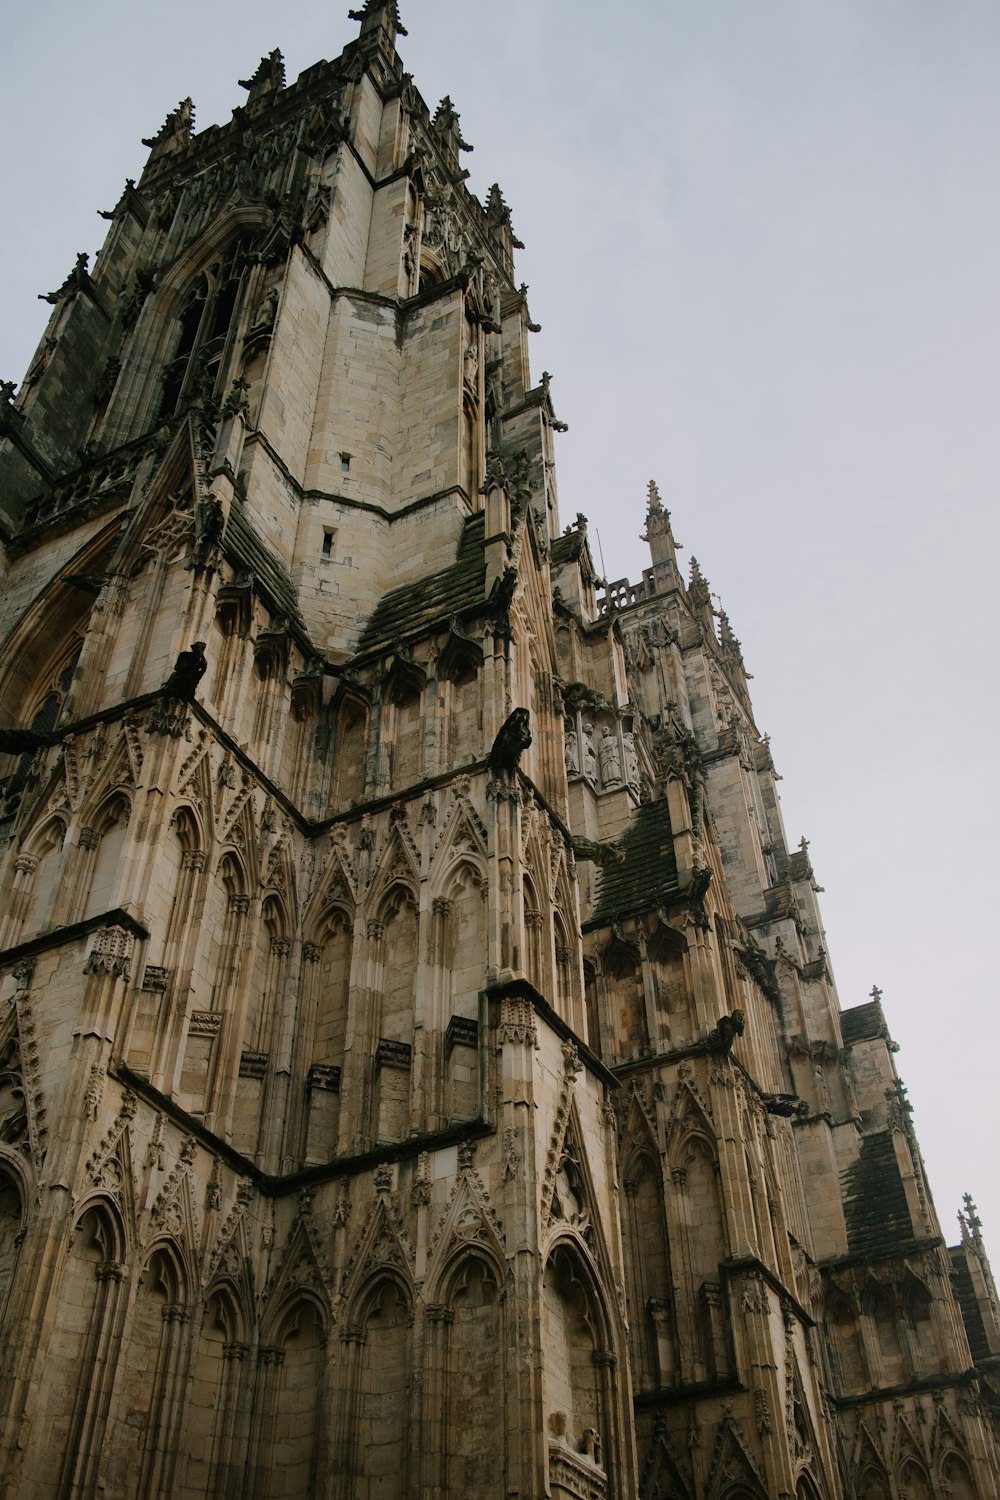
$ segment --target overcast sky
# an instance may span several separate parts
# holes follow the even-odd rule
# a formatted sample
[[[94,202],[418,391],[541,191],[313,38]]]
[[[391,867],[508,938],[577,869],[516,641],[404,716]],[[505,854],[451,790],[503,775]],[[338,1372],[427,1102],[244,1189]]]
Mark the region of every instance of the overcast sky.
[[[473,191],[500,180],[525,247],[517,271],[531,286],[533,374],[549,369],[557,412],[571,427],[557,449],[563,524],[583,510],[598,532],[607,576],[636,578],[649,559],[641,542],[646,480],[656,476],[685,553],[696,555],[744,644],[760,729],[771,733],[790,845],[809,836],[842,1005],[858,1004],[880,985],[947,1239],[964,1191],[971,1190],[1000,1257],[996,969],[998,890],[996,501],[1000,476],[1000,213],[998,209],[1000,5],[981,0],[641,0],[613,7],[588,0],[403,0],[402,59],[431,108],[448,91],[461,114]],[[49,311],[35,296],[59,286],[79,250],[95,251],[126,176],[139,177],[149,136],[181,96],[193,95],[199,128],[227,119],[260,55],[280,45],[290,78],[357,35],[345,6],[131,0],[42,1],[5,9],[0,178],[6,221],[0,244],[0,378],[21,378]]]

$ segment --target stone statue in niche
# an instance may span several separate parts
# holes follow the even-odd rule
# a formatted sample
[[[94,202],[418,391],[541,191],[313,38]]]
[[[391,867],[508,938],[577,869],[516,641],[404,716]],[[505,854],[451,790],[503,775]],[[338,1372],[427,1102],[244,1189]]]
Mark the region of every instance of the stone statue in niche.
[[[634,736],[631,731],[626,731],[623,735],[625,774],[626,783],[631,787],[638,787],[640,783],[640,771],[635,747]]]
[[[278,289],[273,286],[265,292],[258,305],[254,314],[252,326],[252,331],[262,331],[272,329],[275,320],[278,302]]]
[[[592,782],[597,782],[597,755],[594,743],[592,726],[586,724],[583,728],[583,775]]]
[[[579,774],[578,739],[575,729],[569,727],[565,734],[565,761],[567,775]]]
[[[600,749],[600,768],[602,784],[606,787],[620,785],[622,780],[622,768],[620,747],[617,738],[608,725],[602,727]]]

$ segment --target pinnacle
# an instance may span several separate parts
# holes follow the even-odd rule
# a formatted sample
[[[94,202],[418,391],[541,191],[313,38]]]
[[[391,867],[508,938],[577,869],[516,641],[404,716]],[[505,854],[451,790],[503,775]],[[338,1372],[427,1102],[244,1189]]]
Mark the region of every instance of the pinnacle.
[[[151,148],[173,138],[186,139],[193,135],[195,122],[195,111],[192,99],[188,97],[180,101],[176,109],[170,112],[154,137],[141,139],[143,144]]]
[[[460,116],[454,107],[450,95],[446,94],[440,101],[434,114],[432,124],[435,130],[442,135],[454,134],[453,147],[459,151],[472,151],[473,147],[465,141],[461,134],[460,127]]]
[[[261,59],[255,73],[248,79],[238,79],[240,87],[250,91],[258,87],[269,89],[284,88],[286,81],[283,54],[278,47]]]
[[[404,36],[408,35],[406,28],[402,25],[396,0],[366,0],[362,9],[349,11],[349,18],[361,22],[361,36],[384,27],[390,32],[390,39],[394,39],[397,34]]]
[[[485,208],[489,221],[498,223],[510,220],[510,212],[499,184],[495,181],[488,192]]]

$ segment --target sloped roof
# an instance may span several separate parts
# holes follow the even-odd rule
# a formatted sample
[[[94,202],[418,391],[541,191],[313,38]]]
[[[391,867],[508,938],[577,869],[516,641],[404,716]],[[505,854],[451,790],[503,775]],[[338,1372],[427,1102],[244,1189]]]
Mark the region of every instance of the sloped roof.
[[[913,1233],[904,1187],[900,1175],[891,1133],[882,1131],[863,1138],[858,1159],[841,1173],[841,1185],[850,1254],[879,1256],[898,1250],[899,1245],[912,1239]]]
[[[572,529],[550,541],[550,560],[553,566],[574,560],[580,556],[585,540],[585,534],[576,529]]]
[[[484,514],[479,513],[466,519],[455,562],[450,567],[390,591],[379,601],[362,634],[357,651],[362,653],[416,632],[423,627],[485,602]]]
[[[304,630],[304,624],[298,609],[296,590],[291,578],[284,566],[254,529],[242,504],[235,500],[230,509],[223,540],[223,550],[239,564],[251,572],[254,576],[272,596],[277,612],[286,615]]]
[[[622,863],[609,864],[602,869],[599,894],[593,922],[608,922],[620,916],[657,906],[677,892],[678,883],[672,833],[666,799],[641,805],[618,844],[626,851]]]
[[[887,1038],[887,1029],[882,1008],[878,1001],[870,1001],[842,1011],[840,1015],[841,1032],[845,1045],[851,1046],[862,1041]]]
[[[949,1248],[949,1257],[951,1261],[951,1277],[953,1290],[960,1307],[973,1359],[977,1363],[988,1358],[990,1354],[989,1342],[968,1264],[962,1246]]]

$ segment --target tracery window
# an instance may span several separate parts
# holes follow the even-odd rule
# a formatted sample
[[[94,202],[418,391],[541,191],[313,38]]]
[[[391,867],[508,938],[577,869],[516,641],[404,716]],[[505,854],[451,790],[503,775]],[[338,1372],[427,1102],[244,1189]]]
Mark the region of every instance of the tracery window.
[[[162,420],[174,414],[182,403],[201,391],[211,392],[216,389],[221,372],[228,366],[228,355],[236,322],[235,315],[249,269],[248,240],[242,238],[232,243],[224,255],[199,276],[190,290],[177,319],[178,329],[174,350],[163,372],[162,396],[158,416]]]
[[[82,637],[74,640],[69,655],[55,671],[48,685],[48,690],[33,711],[29,708],[30,717],[28,727],[35,733],[49,733],[56,727],[66,701],[83,645]],[[13,814],[29,777],[34,752],[29,751],[19,756],[3,785],[3,815]]]

